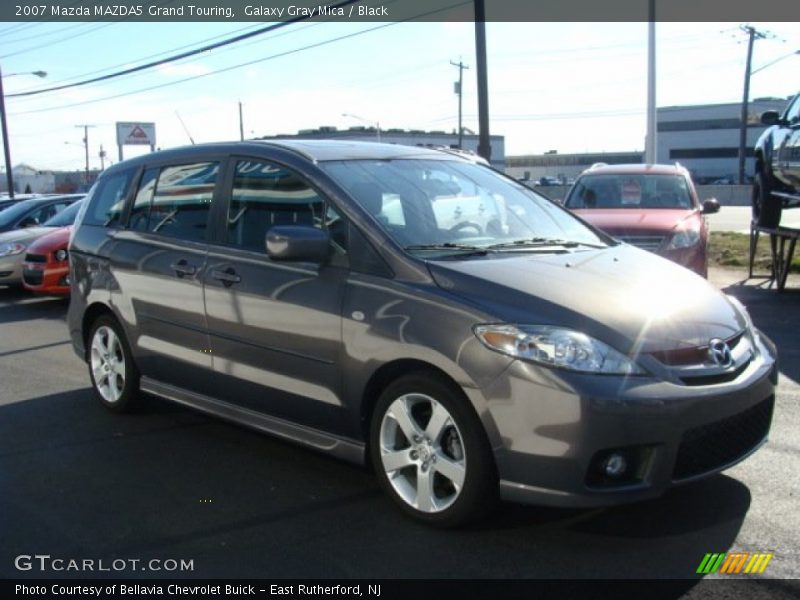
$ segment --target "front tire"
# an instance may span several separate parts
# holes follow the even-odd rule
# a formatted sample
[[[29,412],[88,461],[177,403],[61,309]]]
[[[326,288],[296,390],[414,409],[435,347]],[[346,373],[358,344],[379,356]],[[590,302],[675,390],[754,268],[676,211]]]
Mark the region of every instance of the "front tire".
[[[404,512],[421,521],[441,527],[453,527],[477,518],[492,508],[497,500],[498,484],[494,460],[483,426],[467,400],[446,381],[431,373],[420,372],[402,377],[387,387],[377,401],[370,428],[370,452],[373,466],[382,488]]]
[[[88,362],[90,375],[94,392],[99,401],[107,408],[115,412],[129,412],[139,407],[142,402],[139,391],[139,373],[133,359],[129,344],[121,327],[116,320],[109,316],[104,315],[96,319],[91,328],[89,336]]]
[[[771,195],[775,187],[771,177],[768,173],[762,171],[756,173],[753,184],[752,193],[752,219],[758,226],[773,229],[778,227],[781,219],[782,205],[781,200]]]

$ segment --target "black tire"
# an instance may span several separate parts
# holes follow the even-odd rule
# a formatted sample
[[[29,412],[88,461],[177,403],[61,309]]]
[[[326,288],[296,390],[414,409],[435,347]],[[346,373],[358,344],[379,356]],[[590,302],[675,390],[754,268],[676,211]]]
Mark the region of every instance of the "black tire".
[[[781,219],[782,205],[782,201],[771,194],[775,187],[772,177],[767,173],[763,171],[756,173],[752,189],[752,219],[758,226],[773,229],[778,227]]]
[[[139,389],[140,375],[133,359],[129,344],[122,328],[114,318],[108,315],[102,315],[95,320],[91,327],[87,341],[87,363],[94,393],[103,406],[112,411],[122,413],[137,410],[143,405],[143,399]],[[108,352],[104,353],[95,345],[96,340],[102,346],[106,346]],[[109,331],[116,337],[116,344],[111,337]],[[122,383],[118,380],[122,372]],[[107,365],[107,369],[97,367]],[[117,366],[122,365],[122,370]]]
[[[493,455],[483,426],[466,398],[449,382],[434,373],[421,371],[401,377],[389,385],[378,399],[370,424],[370,457],[381,487],[405,513],[428,524],[441,527],[454,527],[481,517],[495,506],[498,498],[498,479]],[[407,438],[395,414],[400,406],[412,407],[408,413],[425,438],[415,443]],[[384,465],[384,459],[394,454],[410,464],[393,469]],[[425,501],[426,492],[421,492],[426,476],[430,478],[430,502]],[[432,426],[434,410],[443,426],[439,428]],[[463,476],[448,477],[444,473],[457,473]],[[450,420],[443,419],[442,408]]]

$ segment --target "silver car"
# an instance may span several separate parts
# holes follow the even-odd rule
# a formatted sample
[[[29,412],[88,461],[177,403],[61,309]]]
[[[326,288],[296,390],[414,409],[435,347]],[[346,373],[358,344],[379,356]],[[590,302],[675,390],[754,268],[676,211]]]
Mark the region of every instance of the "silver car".
[[[28,247],[37,240],[58,228],[73,224],[79,209],[82,195],[74,196],[55,196],[42,201],[22,201],[9,209],[10,213],[5,213],[7,218],[3,218],[4,213],[0,213],[0,226],[4,223],[15,224],[27,224],[23,227],[13,228],[0,233],[0,285],[18,286],[22,284],[23,276],[23,264]]]
[[[75,351],[86,362],[94,391],[101,404],[120,413],[140,406],[145,392],[356,462],[371,463],[384,490],[404,512],[433,525],[452,526],[481,515],[499,498],[543,505],[590,507],[654,498],[670,487],[717,473],[745,458],[764,442],[770,428],[777,371],[775,346],[755,328],[743,307],[694,274],[650,253],[618,243],[530,189],[473,160],[437,150],[370,143],[310,141],[281,141],[202,145],[153,153],[114,165],[103,173],[81,210],[70,247],[72,292],[68,320]]]

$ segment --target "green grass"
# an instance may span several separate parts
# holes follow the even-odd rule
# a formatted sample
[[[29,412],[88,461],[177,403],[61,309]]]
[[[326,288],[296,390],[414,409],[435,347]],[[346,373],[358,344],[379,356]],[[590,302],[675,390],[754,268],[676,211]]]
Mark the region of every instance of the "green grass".
[[[747,268],[749,261],[749,234],[729,232],[712,232],[710,236],[708,251],[709,266]],[[754,263],[754,272],[759,273],[764,273],[769,271],[771,265],[770,236],[762,234],[759,238],[756,257]],[[800,243],[795,251],[790,271],[794,273],[800,273]]]

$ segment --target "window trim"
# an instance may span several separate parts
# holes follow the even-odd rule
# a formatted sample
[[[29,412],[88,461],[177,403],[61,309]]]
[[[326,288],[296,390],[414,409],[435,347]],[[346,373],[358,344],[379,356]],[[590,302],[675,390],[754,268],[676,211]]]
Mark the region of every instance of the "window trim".
[[[323,202],[323,215],[327,212],[329,206],[334,208],[347,225],[352,221],[341,208],[317,185],[306,175],[294,166],[273,157],[268,157],[243,154],[232,154],[227,157],[224,182],[220,190],[220,197],[217,205],[218,209],[215,218],[214,236],[208,242],[210,246],[214,246],[217,250],[222,249],[245,253],[249,256],[256,256],[264,258],[272,264],[284,264],[272,260],[265,251],[258,251],[242,247],[227,241],[227,222],[237,161],[254,161],[271,164],[290,171],[312,189]],[[325,265],[349,268],[349,259],[350,251],[348,247],[343,254],[335,254]],[[298,264],[315,264],[309,261],[299,261]]]
[[[141,164],[137,167],[138,171],[135,176],[135,185],[129,189],[123,214],[124,218],[119,227],[132,232],[154,236],[160,239],[179,240],[183,242],[192,243],[209,244],[213,235],[215,214],[215,207],[219,202],[219,196],[223,181],[226,175],[225,170],[227,159],[226,155],[212,154],[178,160],[174,159]],[[202,163],[214,163],[218,163],[218,173],[211,196],[210,207],[208,212],[204,238],[197,240],[193,240],[176,236],[166,235],[160,232],[154,232],[149,230],[149,218],[147,231],[131,229],[130,222],[133,206],[145,173],[151,169],[158,169],[157,183],[164,169]],[[152,207],[152,197],[148,206]]]

